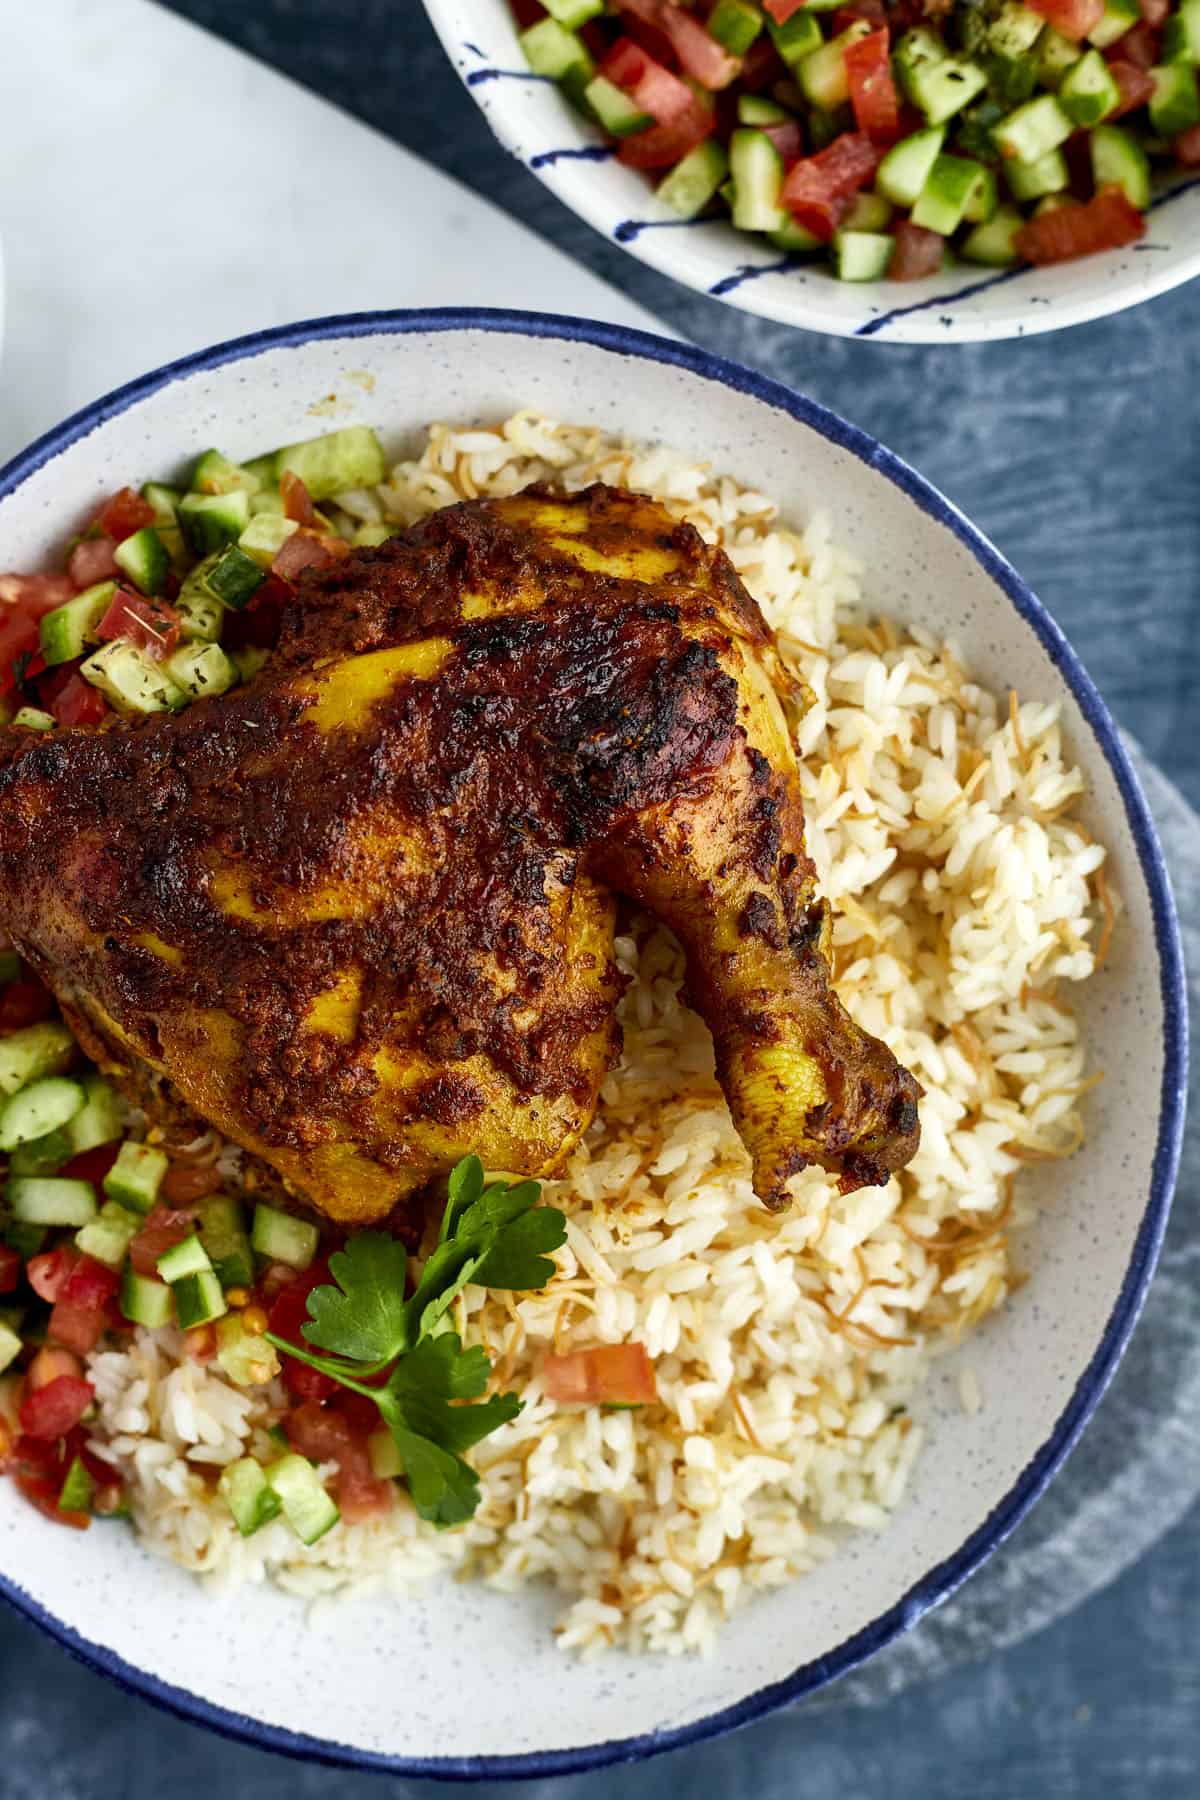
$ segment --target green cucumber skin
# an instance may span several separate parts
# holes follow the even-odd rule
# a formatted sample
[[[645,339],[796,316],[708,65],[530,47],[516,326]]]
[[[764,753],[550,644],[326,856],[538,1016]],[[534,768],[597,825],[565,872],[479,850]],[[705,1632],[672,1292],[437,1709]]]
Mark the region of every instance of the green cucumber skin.
[[[103,1190],[107,1198],[115,1200],[135,1212],[148,1213],[154,1204],[169,1164],[167,1156],[156,1148],[139,1143],[127,1142],[122,1145],[115,1162],[103,1179]]]
[[[255,1252],[271,1261],[282,1262],[301,1271],[309,1267],[315,1256],[319,1241],[319,1231],[315,1225],[260,1202],[255,1209],[250,1241]]]
[[[61,1076],[47,1076],[29,1084],[0,1106],[0,1151],[11,1152],[23,1144],[35,1141],[63,1127],[85,1104],[84,1090],[80,1083]]]

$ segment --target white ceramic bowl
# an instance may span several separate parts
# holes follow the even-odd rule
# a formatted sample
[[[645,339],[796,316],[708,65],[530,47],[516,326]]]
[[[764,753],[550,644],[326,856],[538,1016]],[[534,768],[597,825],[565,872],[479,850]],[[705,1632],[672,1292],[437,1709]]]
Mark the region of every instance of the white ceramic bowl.
[[[656,200],[644,176],[613,160],[601,134],[568,103],[554,84],[531,74],[525,66],[508,0],[423,0],[450,58],[502,144],[572,209],[603,234],[661,272],[701,292],[781,323],[840,336],[873,338],[892,343],[957,342],[1022,336],[1076,324],[1126,308],[1171,289],[1200,271],[1200,178],[1189,179],[1154,199],[1148,237],[1136,246],[1049,268],[988,271],[965,263],[916,283],[842,283],[825,266],[787,259],[765,242],[717,221],[681,222]]]
[[[320,429],[332,393],[398,452],[429,420],[494,421],[523,406],[685,446],[780,499],[795,519],[825,507],[839,536],[862,552],[890,611],[954,636],[990,683],[1063,702],[1070,743],[1091,784],[1085,817],[1112,849],[1112,875],[1126,908],[1110,965],[1081,995],[1087,1032],[1106,1077],[1081,1154],[1043,1174],[1050,1201],[1030,1253],[1031,1283],[969,1347],[987,1405],[979,1417],[964,1416],[948,1363],[921,1404],[931,1432],[910,1495],[885,1534],[850,1537],[838,1559],[737,1614],[710,1660],[576,1662],[554,1648],[551,1598],[535,1589],[509,1596],[450,1582],[400,1600],[356,1599],[307,1628],[299,1603],[269,1589],[221,1593],[146,1555],[126,1530],[102,1526],[80,1536],[49,1525],[0,1480],[0,1587],[19,1608],[100,1669],[183,1714],[276,1749],[412,1774],[545,1774],[657,1751],[746,1721],[837,1676],[887,1642],[955,1587],[1011,1529],[1065,1456],[1111,1374],[1138,1311],[1163,1232],[1180,1139],[1185,1053],[1181,958],[1166,877],[1147,809],[1105,709],[1068,644],[1016,574],[948,503],[874,441],[788,390],[695,350],[613,327],[519,314],[451,312],[369,315],[298,325],[219,347],[146,377],[78,414],[0,471],[0,568],[35,568],[114,486],[172,472],[214,440],[237,458]]]

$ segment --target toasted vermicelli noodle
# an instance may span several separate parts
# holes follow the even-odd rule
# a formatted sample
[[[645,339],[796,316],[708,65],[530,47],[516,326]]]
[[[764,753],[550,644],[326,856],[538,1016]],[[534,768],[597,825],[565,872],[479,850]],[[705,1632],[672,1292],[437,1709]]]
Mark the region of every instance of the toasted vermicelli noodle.
[[[368,1580],[397,1586],[455,1567],[507,1589],[539,1576],[562,1591],[559,1642],[573,1649],[705,1650],[731,1608],[835,1553],[839,1530],[884,1526],[922,1444],[917,1395],[934,1356],[1004,1302],[1016,1284],[1010,1234],[1033,1216],[1021,1177],[1026,1163],[1069,1153],[1082,1138],[1079,1099],[1093,1080],[1063,988],[1090,975],[1113,927],[1114,901],[1103,879],[1104,851],[1071,816],[1084,784],[1062,745],[1056,705],[981,688],[949,644],[876,614],[864,597],[860,567],[817,516],[798,529],[780,523],[775,503],[669,449],[631,444],[524,412],[492,431],[434,426],[420,458],[400,464],[379,491],[343,496],[345,514],[406,524],[464,497],[510,494],[539,479],[576,489],[598,479],[651,494],[726,550],[813,697],[796,731],[811,851],[834,912],[835,965],[841,994],[858,1022],[885,1040],[924,1086],[922,1148],[903,1177],[843,1198],[819,1171],[798,1178],[791,1212],[769,1217],[750,1190],[748,1161],[714,1078],[709,1033],[681,1001],[681,954],[671,934],[637,914],[624,920],[617,956],[633,979],[621,1007],[625,1049],[588,1136],[546,1195],[568,1214],[568,1239],[549,1289],[525,1298],[470,1289],[458,1305],[458,1328],[494,1358],[494,1383],[522,1394],[525,1412],[475,1450],[483,1500],[469,1527],[438,1536],[403,1501],[386,1519],[337,1527],[308,1550],[278,1521],[243,1541],[212,1485],[216,1469],[237,1456],[278,1454],[266,1430],[286,1405],[279,1383],[243,1391],[187,1358],[178,1332],[139,1332],[131,1348],[91,1358],[99,1405],[96,1447],[127,1474],[136,1523],[151,1546],[197,1570],[279,1583],[308,1596]],[[655,1361],[660,1403],[637,1412],[555,1406],[541,1394],[539,1370],[550,1351],[638,1339]],[[202,1144],[192,1153],[237,1181],[238,1152]],[[958,1382],[968,1412],[988,1402],[965,1368]]]

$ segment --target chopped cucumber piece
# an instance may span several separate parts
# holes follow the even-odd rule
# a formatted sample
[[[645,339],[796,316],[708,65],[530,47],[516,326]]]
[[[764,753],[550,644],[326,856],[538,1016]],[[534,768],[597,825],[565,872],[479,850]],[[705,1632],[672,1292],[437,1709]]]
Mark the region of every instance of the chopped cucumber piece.
[[[212,643],[219,638],[223,626],[225,606],[207,587],[205,576],[221,552],[216,552],[192,568],[184,579],[174,605],[182,620],[182,637],[187,642]]]
[[[1064,111],[1077,126],[1087,129],[1099,123],[1121,103],[1121,90],[1099,51],[1093,48],[1084,53],[1063,78],[1058,91],[1058,99]]]
[[[65,1129],[71,1155],[76,1155],[116,1140],[122,1135],[121,1109],[116,1094],[110,1085],[98,1073],[90,1072],[81,1079],[85,1096],[84,1106],[69,1121]]]
[[[966,59],[948,55],[941,41],[924,27],[907,32],[897,47],[895,60],[901,86],[906,94],[923,113],[930,125],[943,124],[976,97],[987,86],[987,74],[982,68]]]
[[[1090,42],[1099,48],[1104,49],[1115,42],[1140,21],[1141,15],[1139,0],[1106,0],[1105,11],[1099,22],[1087,35]]]
[[[120,1268],[124,1262],[130,1241],[140,1227],[137,1217],[116,1202],[106,1201],[100,1208],[98,1216],[77,1232],[75,1242],[78,1249],[109,1267]]]
[[[174,1312],[173,1290],[163,1281],[138,1274],[130,1264],[124,1270],[119,1297],[119,1306],[124,1317],[134,1323],[150,1329],[157,1329],[171,1322]]]
[[[403,1464],[397,1445],[389,1430],[383,1429],[371,1434],[366,1442],[372,1473],[379,1479],[393,1479],[403,1473]]]
[[[249,683],[265,665],[269,659],[269,652],[261,647],[248,646],[242,649],[231,652],[230,657],[238,673],[239,679],[243,684]]]
[[[273,451],[264,455],[246,460],[242,466],[247,474],[259,483],[258,492],[274,487],[278,482],[277,452]]]
[[[318,1228],[313,1224],[260,1202],[256,1207],[252,1224],[251,1241],[254,1251],[271,1261],[282,1262],[301,1271],[308,1268],[315,1257],[319,1239]]]
[[[56,1226],[79,1227],[87,1225],[97,1214],[95,1191],[91,1183],[62,1177],[9,1177],[6,1189],[6,1196],[14,1219],[26,1224],[48,1227]]]
[[[250,501],[251,519],[263,514],[283,516],[286,510],[282,494],[276,489],[270,489],[251,496]]]
[[[112,1167],[104,1177],[102,1185],[105,1195],[134,1212],[144,1214],[149,1212],[155,1203],[163,1179],[169,1166],[169,1160],[164,1152],[147,1144],[128,1141],[123,1143]]]
[[[583,41],[552,18],[545,18],[518,34],[518,39],[530,68],[534,73],[565,84],[576,92],[584,91],[595,75],[595,65]],[[370,485],[382,479],[382,474],[363,481],[340,482],[340,486]]]
[[[859,191],[853,198],[840,223],[840,229],[845,232],[881,232],[887,229],[892,219],[893,209],[889,201],[880,194]]]
[[[340,1519],[339,1510],[322,1485],[312,1464],[305,1458],[292,1452],[265,1469],[266,1480],[280,1501],[286,1519],[303,1543],[311,1546]]]
[[[7,1323],[0,1320],[0,1372],[7,1370],[21,1353],[24,1347],[22,1336]]]
[[[619,138],[626,137],[653,124],[653,117],[639,108],[627,94],[604,76],[597,75],[584,89],[584,101],[608,136]]]
[[[37,1254],[43,1249],[47,1235],[47,1228],[35,1226],[10,1220],[4,1228],[4,1242],[26,1260]]]
[[[1154,131],[1159,137],[1170,138],[1200,123],[1200,95],[1195,68],[1184,62],[1176,62],[1150,70],[1154,85],[1154,91],[1149,101],[1149,114]]]
[[[810,4],[795,12],[782,26],[768,19],[768,29],[776,50],[784,62],[794,69],[807,57],[822,46],[823,37],[819,21],[814,15],[816,8]]]
[[[12,1095],[25,1085],[46,1075],[63,1073],[69,1066],[75,1052],[74,1040],[66,1026],[58,1021],[48,1021],[23,1028],[0,1040],[0,1095]]]
[[[855,20],[844,31],[803,59],[796,67],[796,77],[802,91],[811,104],[831,112],[846,103],[850,98],[849,79],[844,57],[845,50],[871,32],[872,27],[866,20]]]
[[[215,449],[210,449],[201,455],[193,468],[189,484],[193,492],[209,496],[219,496],[239,491],[256,492],[264,484],[257,471],[234,462]]]
[[[0,950],[0,985],[7,984],[17,979],[20,975],[21,963],[19,953],[12,949],[4,948]]]
[[[226,1502],[241,1535],[249,1537],[281,1512],[282,1506],[280,1498],[268,1483],[266,1474],[259,1463],[247,1456],[224,1467],[218,1481],[218,1491]]]
[[[1004,4],[986,28],[986,40],[990,49],[1001,57],[1012,59],[1022,58],[1032,51],[1039,40],[1045,25],[1045,18],[1020,0],[1004,0]]]
[[[159,528],[177,529],[177,508],[182,497],[180,491],[164,484],[156,483],[145,483],[141,490],[141,496],[153,509],[155,526]]]
[[[729,151],[731,172],[735,187],[732,211],[733,224],[739,229],[754,231],[772,231],[780,229],[788,217],[780,202],[780,192],[783,181],[783,161],[771,140],[762,131],[743,127],[732,132]]]
[[[1183,62],[1193,65],[1200,63],[1200,0],[1184,0],[1179,10],[1171,14],[1165,22],[1162,48],[1162,62],[1167,63]]]
[[[383,523],[365,522],[355,529],[353,540],[356,546],[376,547],[397,534],[398,526]]]
[[[933,230],[943,236],[950,236],[963,221],[969,204],[983,187],[983,171],[978,164],[967,159],[940,154],[935,160],[927,181],[912,211],[912,222],[924,229]]]
[[[240,610],[247,604],[262,585],[265,578],[259,563],[241,548],[240,541],[218,552],[206,566],[203,581],[208,592],[228,608]],[[252,523],[247,525],[246,530],[252,529]]]
[[[978,180],[968,199],[963,216],[965,221],[973,224],[983,222],[991,218],[996,211],[999,203],[998,182],[994,171],[985,165],[976,165],[978,169]]]
[[[21,706],[11,721],[13,725],[41,732],[56,729],[56,721],[52,714],[30,706]]]
[[[178,1323],[182,1329],[196,1328],[221,1318],[228,1310],[219,1281],[211,1269],[206,1269],[184,1275],[171,1283]]]
[[[163,666],[167,675],[190,700],[220,695],[238,683],[237,670],[217,643],[191,643],[183,646],[167,659]]]
[[[743,56],[761,34],[765,21],[761,8],[751,0],[718,0],[707,20],[707,30],[727,50],[735,56]]]
[[[1006,157],[1021,162],[1032,163],[1056,149],[1070,137],[1074,128],[1071,118],[1055,96],[1046,94],[1021,105],[994,127],[992,135]]]
[[[65,1129],[59,1128],[41,1137],[22,1144],[12,1152],[9,1162],[9,1174],[16,1176],[55,1174],[75,1153]]]
[[[844,281],[871,281],[882,279],[886,273],[895,245],[895,239],[889,234],[850,230],[839,230],[834,237],[835,272],[838,279]]]
[[[1029,201],[1040,198],[1045,195],[1064,191],[1069,185],[1069,171],[1061,150],[1054,149],[1034,162],[1028,163],[1015,160],[1004,163],[1004,174],[1011,192],[1016,199]]]
[[[211,1271],[212,1265],[198,1235],[194,1232],[179,1243],[170,1248],[157,1258],[157,1268],[160,1278],[171,1285],[184,1277]]]
[[[79,673],[106,696],[115,707],[127,714],[140,715],[169,710],[178,710],[185,698],[176,684],[167,676],[163,667],[128,640],[116,639],[99,649],[81,665]]]
[[[246,1227],[243,1209],[237,1200],[229,1196],[218,1194],[206,1199],[199,1208],[199,1236],[223,1288],[253,1286],[255,1272],[251,1243]]]
[[[6,1100],[0,1108],[0,1151],[14,1151],[18,1145],[37,1140],[65,1125],[84,1105],[85,1095],[81,1084],[62,1076],[46,1076],[31,1083]]]
[[[713,139],[707,139],[682,158],[659,185],[656,191],[659,200],[680,218],[690,219],[698,216],[711,201],[729,172],[729,160],[723,147]]]
[[[48,666],[52,666],[82,656],[86,645],[96,641],[96,630],[117,593],[119,584],[111,580],[93,585],[68,602],[43,615],[39,623],[39,648]]]
[[[799,254],[814,251],[823,250],[827,247],[822,240],[792,219],[788,217],[781,226],[768,234],[770,240],[775,246],[788,253]]]
[[[180,502],[179,513],[180,525],[195,555],[204,556],[228,543],[235,542],[248,523],[250,518],[249,495],[243,488],[228,493],[212,495],[189,493]]]
[[[265,513],[254,516],[238,540],[238,549],[246,557],[254,562],[261,571],[269,570],[282,545],[299,527],[297,522],[283,516]]]
[[[161,592],[171,568],[171,559],[164,541],[153,526],[142,528],[118,544],[113,553],[114,560],[142,594],[155,595]]]
[[[574,31],[604,11],[604,0],[542,0],[545,11],[567,29]]]
[[[354,426],[286,447],[277,452],[277,472],[290,471],[303,481],[312,499],[319,502],[351,488],[376,486],[386,478],[387,468],[382,446],[376,433],[370,427]]]
[[[901,140],[882,159],[875,175],[876,190],[897,207],[910,208],[915,205],[923,190],[941,150],[945,134],[941,127],[919,131]]]
[[[1053,89],[1059,89],[1066,74],[1078,61],[1080,53],[1079,45],[1047,25],[1038,44],[1037,50],[1038,78],[1041,85]]]
[[[81,1458],[76,1455],[71,1463],[58,1500],[59,1511],[76,1513],[90,1511],[95,1485]]]
[[[994,267],[1008,267],[1018,260],[1015,242],[1017,234],[1025,224],[1024,217],[1016,207],[1006,204],[999,207],[990,220],[975,227],[967,236],[961,245],[961,254],[970,261]]]
[[[796,115],[774,100],[764,95],[747,93],[739,95],[737,103],[738,123],[745,126],[761,128],[791,122]]]
[[[1097,189],[1109,185],[1117,185],[1123,190],[1131,205],[1144,211],[1150,201],[1150,169],[1146,152],[1129,132],[1117,125],[1100,125],[1091,132],[1089,143],[1094,180]]]

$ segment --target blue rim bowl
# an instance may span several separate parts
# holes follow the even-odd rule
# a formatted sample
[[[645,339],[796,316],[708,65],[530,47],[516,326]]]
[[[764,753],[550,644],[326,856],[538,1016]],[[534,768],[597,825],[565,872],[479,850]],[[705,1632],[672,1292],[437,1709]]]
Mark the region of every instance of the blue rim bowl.
[[[1078,705],[1115,778],[1152,907],[1164,1022],[1164,1064],[1158,1129],[1149,1194],[1123,1283],[1095,1351],[1047,1440],[978,1529],[880,1616],[828,1653],[730,1706],[674,1729],[567,1749],[516,1755],[436,1757],[386,1755],[276,1727],[205,1701],[90,1642],[50,1613],[9,1576],[0,1574],[0,1595],[74,1656],[121,1686],[188,1720],[250,1745],[336,1766],[373,1769],[397,1775],[465,1780],[550,1777],[646,1757],[731,1731],[784,1707],[847,1673],[908,1629],[955,1590],[1013,1530],[1063,1463],[1103,1395],[1136,1323],[1163,1241],[1181,1148],[1187,1077],[1187,1000],[1181,941],[1164,858],[1141,787],[1104,702],[1076,653],[1042,603],[989,541],[927,481],[863,431],[780,383],[698,348],[619,326],[558,316],[471,307],[341,315],[276,327],[210,347],[134,380],[92,403],[38,439],[0,470],[0,505],[32,475],[97,428],[172,383],[202,371],[317,340],[470,330],[574,342],[674,367],[759,399],[802,423],[886,478],[960,541],[1035,633]]]

